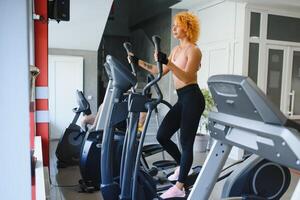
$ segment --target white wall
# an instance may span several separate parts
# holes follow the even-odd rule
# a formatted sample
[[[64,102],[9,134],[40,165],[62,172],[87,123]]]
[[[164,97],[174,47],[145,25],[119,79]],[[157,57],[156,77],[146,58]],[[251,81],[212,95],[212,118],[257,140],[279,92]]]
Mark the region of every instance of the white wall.
[[[76,50],[64,49],[52,49],[50,48],[48,52],[49,55],[80,56],[84,58],[84,70],[83,75],[84,73],[83,81],[84,89],[83,87],[84,94],[88,100],[90,104],[92,113],[96,113],[97,111],[97,104],[99,100],[97,93],[98,89],[97,78],[98,74],[97,73],[97,58],[98,54],[97,51]]]
[[[1,153],[0,160],[0,191],[1,199],[12,200],[22,199],[23,200],[31,200],[31,194],[30,158],[29,131],[29,52],[28,9],[28,0],[1,0],[0,3],[0,54],[0,70],[1,96],[0,101],[1,109],[0,122],[1,130],[0,149]]]
[[[87,1],[77,0],[71,0],[70,3],[70,21],[66,22],[62,21],[58,23],[55,21],[50,21],[49,26],[49,48],[76,49],[97,51],[100,43],[110,10],[113,0],[91,0]]]
[[[198,75],[198,82],[201,88],[207,88],[207,80],[209,76],[216,74],[242,74],[242,68],[244,41],[244,30],[245,8],[245,3],[227,1],[223,1],[214,5],[197,7],[191,10],[198,14],[201,24],[201,31],[200,38],[198,45],[201,50],[203,55],[202,60],[202,65]]]
[[[243,74],[243,63],[244,41],[245,23],[246,3],[233,1],[215,1],[215,5],[212,1],[208,4],[193,8],[191,11],[196,13],[199,17],[201,25],[201,31],[200,38],[198,45],[202,52],[202,65],[200,70],[198,73],[198,81],[200,88],[207,88],[207,81],[210,76],[217,74]],[[234,147],[231,152],[230,158],[237,160],[241,158],[244,151]]]

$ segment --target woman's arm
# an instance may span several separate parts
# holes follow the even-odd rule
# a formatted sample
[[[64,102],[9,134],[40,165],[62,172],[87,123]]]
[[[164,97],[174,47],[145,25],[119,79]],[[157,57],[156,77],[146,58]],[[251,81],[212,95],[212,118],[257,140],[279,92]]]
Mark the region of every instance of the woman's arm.
[[[146,70],[153,74],[158,74],[158,71],[157,66],[146,62],[142,60],[138,60],[138,65],[145,69]],[[171,70],[165,65],[163,65],[163,76],[169,72]],[[173,48],[168,58],[168,60],[171,60],[172,57],[174,52],[177,47],[177,46],[174,48]],[[156,51],[154,54],[155,60],[157,60],[156,57]]]
[[[198,49],[200,48],[191,48],[187,54],[187,63],[185,69],[178,68],[170,59],[166,66],[168,68],[172,71],[175,76],[183,82],[185,83],[189,83],[190,81],[194,79],[200,66],[202,55],[200,50]]]
[[[138,65],[140,66],[151,73],[152,74],[158,74],[158,71],[157,66],[154,65],[146,62],[142,60],[138,60]],[[164,75],[170,71],[166,66],[163,66],[163,75]]]
[[[134,54],[130,53],[128,55],[128,59],[129,63],[133,62],[134,63],[146,70],[152,74],[158,74],[158,71],[157,66],[150,63],[148,63],[142,60],[137,58]],[[170,70],[166,65],[163,65],[163,75],[167,74]],[[173,48],[168,58],[168,60],[171,60],[173,53],[177,47],[176,47],[174,48]],[[155,52],[154,54],[156,54]],[[155,55],[154,56],[155,58]]]

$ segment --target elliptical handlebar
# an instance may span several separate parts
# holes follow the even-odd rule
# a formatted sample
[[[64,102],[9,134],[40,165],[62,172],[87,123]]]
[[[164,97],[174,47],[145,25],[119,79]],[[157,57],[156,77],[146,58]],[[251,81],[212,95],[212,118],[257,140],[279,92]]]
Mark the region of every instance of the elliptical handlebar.
[[[163,98],[163,97],[162,93],[157,84],[157,82],[161,79],[162,75],[162,63],[158,62],[157,63],[158,72],[159,72],[157,77],[155,78],[150,82],[143,88],[143,94],[144,96],[146,92],[151,86],[155,85],[155,89],[157,93],[158,97],[153,104],[155,105],[159,103]],[[161,48],[160,49],[160,44],[161,40],[159,36],[155,35],[152,38],[156,52],[160,52]]]
[[[159,36],[155,35],[151,37],[153,38],[152,39],[156,52],[160,52],[161,50],[161,45],[160,47],[161,39]],[[162,73],[162,63],[158,62],[157,61],[157,65],[159,72],[159,74],[158,74],[160,77],[161,79]]]
[[[146,95],[147,91],[149,91],[151,87],[153,85],[158,96],[158,98],[151,104],[155,105],[159,104],[163,98],[163,97],[162,93],[157,84],[157,82],[161,79],[162,75],[162,63],[158,62],[157,63],[157,67],[159,72],[157,77],[156,78],[152,75],[150,75],[151,79],[151,80],[143,89],[142,95]],[[156,52],[158,52],[161,50],[160,45],[161,39],[159,36],[155,35],[152,38],[152,39]],[[132,53],[132,47],[131,43],[127,42],[124,42],[123,45],[127,53],[127,54]],[[130,63],[131,66],[133,74],[136,76],[135,65],[134,63]]]
[[[162,93],[157,83],[156,83],[153,85],[156,93],[157,93],[158,97],[160,97],[161,95],[161,99],[160,102],[162,100]],[[152,74],[148,74],[147,77],[149,79],[148,83],[149,81],[149,83],[155,79],[155,78]],[[147,90],[145,90],[145,94],[147,94]],[[149,87],[148,92],[150,89]]]
[[[85,97],[82,91],[76,90],[76,96],[78,107],[72,109],[74,113],[79,113],[83,112],[85,116],[86,115],[90,115],[91,114],[90,105],[86,98]]]
[[[125,42],[124,41],[123,46],[125,49],[127,53],[127,54],[132,53],[132,47],[131,43],[127,42]],[[130,64],[132,71],[132,72],[136,77],[136,74],[135,67],[133,63]]]

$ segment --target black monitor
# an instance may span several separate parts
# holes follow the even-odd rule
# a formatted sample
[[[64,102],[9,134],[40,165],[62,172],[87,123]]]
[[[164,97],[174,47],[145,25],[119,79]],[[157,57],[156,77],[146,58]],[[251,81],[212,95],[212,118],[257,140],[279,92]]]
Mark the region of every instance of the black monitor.
[[[70,19],[70,0],[48,0],[48,18],[57,20],[58,22],[63,21],[69,21]]]

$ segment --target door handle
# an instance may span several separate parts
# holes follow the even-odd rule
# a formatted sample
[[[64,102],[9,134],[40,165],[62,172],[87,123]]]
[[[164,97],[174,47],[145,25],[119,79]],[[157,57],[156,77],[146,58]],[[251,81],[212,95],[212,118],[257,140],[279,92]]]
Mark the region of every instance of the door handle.
[[[294,112],[294,106],[295,94],[295,90],[292,90],[289,94],[291,102],[290,100],[291,104],[290,105],[290,111],[288,113],[289,116],[293,116]]]

